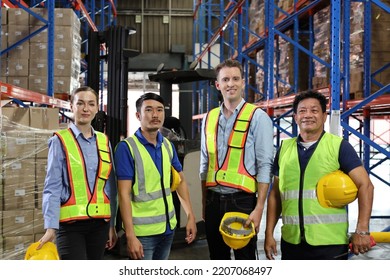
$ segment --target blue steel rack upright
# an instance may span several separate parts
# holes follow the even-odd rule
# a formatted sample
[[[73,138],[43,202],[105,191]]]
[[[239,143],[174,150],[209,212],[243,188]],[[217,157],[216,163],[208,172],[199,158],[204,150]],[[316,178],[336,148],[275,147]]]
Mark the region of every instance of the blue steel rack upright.
[[[291,117],[292,113],[291,106],[294,94],[298,92],[299,62],[297,52],[305,54],[309,57],[308,89],[312,89],[313,65],[314,60],[330,70],[329,85],[317,89],[329,96],[330,102],[330,131],[337,134],[343,129],[343,137],[347,139],[351,133],[363,141],[363,150],[362,157],[366,171],[390,187],[390,182],[375,173],[373,169],[383,163],[389,164],[390,156],[390,143],[384,146],[378,144],[370,137],[373,133],[370,128],[370,122],[372,118],[370,112],[381,111],[385,119],[389,120],[390,110],[390,84],[381,84],[374,77],[380,73],[390,68],[389,62],[378,69],[371,71],[370,57],[371,27],[371,9],[372,5],[379,7],[386,13],[390,13],[390,5],[378,0],[356,1],[364,3],[364,72],[363,99],[350,100],[350,63],[349,59],[350,41],[350,14],[351,0],[315,0],[311,1],[295,0],[293,7],[285,11],[276,6],[274,1],[265,1],[265,31],[258,34],[250,29],[248,22],[249,10],[249,1],[208,1],[194,0],[194,61],[198,62],[198,67],[213,68],[212,58],[220,59],[217,63],[227,58],[234,58],[242,62],[245,70],[245,79],[247,86],[245,92],[245,98],[252,90],[261,97],[255,102],[267,111],[273,119],[276,132],[275,145],[279,147],[281,135],[297,136],[297,128]],[[295,75],[290,91],[284,97],[275,97],[273,85],[277,82],[287,84],[288,82],[281,79],[273,66],[276,51],[274,41],[278,36],[293,46],[294,54],[293,68]],[[323,7],[329,7],[331,15],[330,22],[330,59],[328,63],[313,52],[314,35],[313,24],[313,15]],[[202,94],[207,93],[207,104],[194,106],[193,119],[193,124],[194,135],[200,131],[200,121],[205,113],[219,104],[211,103],[213,91],[208,84],[198,83],[193,92],[194,103],[198,103]],[[254,64],[257,70],[264,71],[264,92],[260,91],[257,86],[249,83],[250,74],[247,67]],[[350,126],[349,119],[354,115],[358,115],[363,118],[362,123],[362,128],[355,129]],[[265,49],[264,60],[262,64],[253,59],[253,53],[260,49]],[[309,47],[302,46],[299,41],[299,34],[304,32],[309,33]],[[301,30],[299,24],[303,17],[308,24],[308,30]],[[371,85],[381,88],[372,94]],[[377,156],[376,162],[372,163],[373,149]],[[287,36],[284,31],[288,29],[292,30],[292,36]],[[214,48],[218,42],[220,48]],[[276,10],[280,16],[275,17]],[[198,43],[200,48],[195,48]],[[376,113],[375,118],[380,117]]]

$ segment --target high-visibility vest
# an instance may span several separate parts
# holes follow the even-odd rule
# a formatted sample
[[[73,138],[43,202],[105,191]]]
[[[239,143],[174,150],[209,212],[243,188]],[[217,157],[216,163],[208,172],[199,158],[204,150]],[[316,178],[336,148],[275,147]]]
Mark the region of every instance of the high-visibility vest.
[[[109,146],[109,141],[106,135],[100,132],[96,131],[96,135],[97,151],[99,159],[93,194],[90,190],[87,176],[87,172],[85,168],[84,156],[72,130],[69,128],[54,133],[59,137],[65,152],[70,189],[70,197],[66,202],[61,205],[60,212],[60,222],[98,218],[109,219],[111,216],[110,205],[110,201],[104,191],[105,186],[112,169],[111,154]]]
[[[163,177],[160,173],[144,145],[140,142],[136,136],[132,136],[124,140],[127,144],[134,159],[135,165],[135,177],[132,188],[131,197],[132,216],[135,236],[149,236],[163,233],[166,231],[167,223],[169,223],[171,230],[175,228],[177,223],[172,196],[170,189],[171,173],[171,163],[173,156],[173,152],[171,144],[164,136],[161,148],[162,154],[162,167]]]
[[[320,140],[305,170],[300,170],[297,142],[296,138],[287,139],[282,142],[279,158],[279,186],[282,204],[282,218],[283,224],[281,229],[283,241],[293,244],[299,244],[303,238],[311,245],[325,245],[348,244],[348,220],[346,208],[324,208],[319,204],[316,193],[316,185],[320,178],[325,175],[340,168],[338,160],[340,147],[342,138],[329,133],[325,133]],[[299,215],[303,212],[303,216]]]
[[[238,114],[228,141],[228,147],[225,159],[221,167],[219,166],[218,159],[217,139],[219,114],[221,108],[214,108],[208,113],[205,125],[206,146],[208,155],[208,168],[206,180],[206,187],[213,187],[219,185],[243,190],[244,192],[255,193],[257,189],[257,182],[255,177],[248,173],[244,161],[244,149],[248,134],[251,121],[255,112],[259,107],[249,103],[245,103]]]

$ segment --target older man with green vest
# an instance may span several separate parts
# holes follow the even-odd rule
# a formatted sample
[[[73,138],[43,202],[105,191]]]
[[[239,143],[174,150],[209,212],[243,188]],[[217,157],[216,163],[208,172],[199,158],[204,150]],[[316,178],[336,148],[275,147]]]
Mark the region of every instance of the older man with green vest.
[[[369,233],[369,221],[372,209],[373,193],[373,186],[354,148],[345,140],[340,137],[324,131],[324,124],[327,118],[326,107],[326,97],[317,92],[310,91],[297,95],[293,103],[294,119],[301,131],[298,137],[284,140],[275,157],[273,170],[274,180],[267,204],[267,217],[264,248],[268,259],[274,259],[277,253],[276,242],[272,234],[281,214],[282,222],[281,259],[286,260],[296,260],[315,259],[319,260],[332,259],[348,259],[349,240],[348,231],[349,225],[346,207],[325,207],[320,204],[316,193],[318,181],[327,174],[340,170],[349,175],[358,189],[359,214],[355,232],[351,238],[353,254],[366,253],[371,248]]]

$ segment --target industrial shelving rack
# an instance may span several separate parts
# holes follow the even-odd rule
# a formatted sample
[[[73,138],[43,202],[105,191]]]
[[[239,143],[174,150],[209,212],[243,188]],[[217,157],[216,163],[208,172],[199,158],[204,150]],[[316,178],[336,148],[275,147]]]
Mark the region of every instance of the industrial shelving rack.
[[[343,135],[346,140],[351,134],[361,140],[361,154],[365,167],[370,174],[390,187],[389,182],[374,172],[374,168],[381,164],[389,164],[390,156],[390,143],[386,139],[387,145],[378,145],[375,140],[381,135],[374,135],[369,123],[373,119],[381,119],[390,121],[390,84],[381,84],[374,77],[390,68],[390,62],[377,69],[370,69],[371,11],[373,5],[380,8],[386,13],[390,13],[390,5],[388,1],[370,0],[366,1],[334,0],[294,0],[291,8],[284,10],[276,6],[274,1],[263,1],[265,14],[264,31],[258,32],[250,28],[250,1],[241,0],[231,1],[194,0],[194,60],[200,68],[212,68],[219,62],[227,58],[234,58],[242,62],[244,68],[246,85],[245,100],[259,104],[273,119],[275,130],[275,146],[280,146],[281,136],[297,136],[297,128],[292,119],[292,103],[295,93],[299,92],[298,84],[299,68],[298,51],[308,57],[307,89],[314,89],[312,84],[314,61],[321,62],[330,72],[328,85],[315,89],[322,92],[329,97],[330,132]],[[364,56],[363,99],[350,99],[350,63],[349,59],[350,41],[350,8],[352,2],[362,2],[364,6]],[[274,60],[278,58],[276,38],[281,38],[291,45],[294,53],[293,70],[296,74],[290,86],[290,91],[280,97],[275,94],[273,85],[277,83],[288,84],[274,68]],[[330,7],[330,58],[328,63],[313,53],[314,34],[313,25],[313,15],[324,7]],[[215,89],[209,84],[199,83],[194,86],[193,97],[194,101],[193,122],[194,133],[199,132],[201,120],[205,112],[219,105],[214,97]],[[257,71],[264,71],[264,84],[263,91],[259,90],[253,77]],[[298,37],[304,33],[308,34],[309,46],[302,46]],[[358,128],[350,127],[349,118],[358,118],[361,124]],[[256,59],[256,54],[259,49],[264,49],[264,58],[261,64]],[[373,93],[370,85],[374,85],[380,89]],[[292,35],[286,36],[285,30],[290,30]],[[302,22],[306,23],[303,30]]]
[[[70,105],[68,101],[54,97],[53,87],[54,77],[53,71],[54,63],[54,9],[59,7],[62,8],[72,8],[80,19],[81,25],[81,29],[80,34],[82,38],[81,50],[83,54],[88,54],[88,30],[99,31],[103,31],[108,25],[116,25],[116,0],[102,0],[98,1],[90,0],[85,1],[79,0],[64,0],[60,1],[32,0],[28,4],[22,0],[0,0],[0,7],[15,8],[21,8],[44,23],[42,27],[32,33],[4,50],[0,50],[0,56],[5,54],[9,51],[26,41],[37,34],[47,29],[48,37],[48,71],[47,75],[48,79],[47,91],[47,95],[43,95],[32,91],[9,84],[1,82],[1,94],[10,98],[22,105],[26,105],[22,102],[29,102],[56,107],[63,109],[70,109]],[[38,7],[48,9],[48,18],[45,19],[33,12],[32,8]],[[103,75],[103,71],[100,72],[100,87],[102,91],[104,86]],[[87,61],[83,59],[81,65],[82,71],[86,71]],[[104,55],[105,49],[104,43],[101,47],[102,56]],[[101,70],[103,70],[103,60],[100,64]]]

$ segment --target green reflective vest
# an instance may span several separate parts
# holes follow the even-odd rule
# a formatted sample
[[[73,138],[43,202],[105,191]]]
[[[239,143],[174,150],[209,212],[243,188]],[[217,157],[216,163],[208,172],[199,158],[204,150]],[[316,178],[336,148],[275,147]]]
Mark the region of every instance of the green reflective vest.
[[[325,245],[348,244],[348,220],[346,208],[339,209],[322,207],[319,203],[316,194],[316,187],[317,183],[321,177],[340,168],[338,158],[342,138],[329,133],[325,133],[319,142],[305,170],[300,170],[296,138],[284,140],[281,147],[279,158],[279,186],[282,204],[282,238],[287,242],[294,244],[299,244],[303,238],[311,245]],[[303,217],[298,213],[303,213]]]
[[[208,113],[205,126],[206,144],[208,155],[208,168],[206,182],[206,187],[213,187],[219,185],[243,190],[244,192],[255,193],[257,189],[257,182],[254,176],[248,173],[244,161],[244,155],[245,145],[251,121],[254,113],[259,107],[249,103],[245,103],[238,114],[228,141],[228,147],[225,159],[221,167],[219,167],[218,160],[217,137],[220,108],[214,108]]]
[[[61,205],[60,212],[60,222],[97,218],[110,219],[111,215],[110,206],[110,201],[104,191],[105,185],[108,179],[112,169],[111,155],[109,145],[109,141],[106,135],[100,132],[95,131],[97,147],[97,152],[99,157],[98,170],[96,176],[95,185],[93,189],[93,193],[91,193],[88,182],[83,153],[71,129],[69,128],[54,133],[59,137],[65,153],[70,189],[70,196],[67,202]]]
[[[144,145],[140,142],[135,135],[124,140],[127,144],[134,159],[135,165],[135,178],[133,184],[131,196],[131,202],[134,230],[136,236],[147,236],[165,233],[168,221],[172,231],[176,226],[177,222],[175,212],[172,196],[170,189],[171,173],[171,162],[173,157],[173,153],[171,144],[164,136],[161,148],[162,152],[162,161],[163,175],[162,179],[160,173]]]

